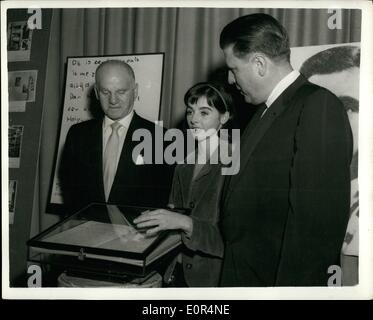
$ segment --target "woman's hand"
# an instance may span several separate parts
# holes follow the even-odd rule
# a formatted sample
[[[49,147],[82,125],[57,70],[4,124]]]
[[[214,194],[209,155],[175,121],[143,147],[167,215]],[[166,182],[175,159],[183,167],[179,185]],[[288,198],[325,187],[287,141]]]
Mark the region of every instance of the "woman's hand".
[[[169,210],[163,209],[159,209],[152,211],[147,211],[143,212],[140,216],[133,220],[137,228],[149,228],[146,232],[147,235],[153,235],[161,231],[166,230],[183,230],[190,237],[192,233],[193,223],[191,218],[185,215],[174,212]]]

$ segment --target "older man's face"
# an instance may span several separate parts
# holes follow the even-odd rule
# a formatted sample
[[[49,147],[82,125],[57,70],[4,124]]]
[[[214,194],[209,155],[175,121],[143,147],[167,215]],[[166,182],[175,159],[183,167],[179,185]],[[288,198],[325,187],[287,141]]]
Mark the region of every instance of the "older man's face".
[[[112,120],[118,120],[123,118],[133,110],[134,102],[137,97],[137,85],[127,69],[124,67],[116,65],[107,65],[102,68],[97,76],[97,81],[95,90],[97,97],[100,101],[103,112]]]

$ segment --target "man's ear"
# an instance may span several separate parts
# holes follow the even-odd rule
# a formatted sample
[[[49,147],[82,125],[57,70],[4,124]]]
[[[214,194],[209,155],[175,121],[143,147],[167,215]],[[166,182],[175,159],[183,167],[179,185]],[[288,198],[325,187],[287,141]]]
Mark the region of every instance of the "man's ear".
[[[265,75],[268,67],[268,64],[266,58],[263,54],[259,53],[254,53],[251,59],[251,61],[255,67],[259,75],[262,77]]]
[[[138,83],[135,83],[134,94],[134,100],[136,100],[138,96]]]

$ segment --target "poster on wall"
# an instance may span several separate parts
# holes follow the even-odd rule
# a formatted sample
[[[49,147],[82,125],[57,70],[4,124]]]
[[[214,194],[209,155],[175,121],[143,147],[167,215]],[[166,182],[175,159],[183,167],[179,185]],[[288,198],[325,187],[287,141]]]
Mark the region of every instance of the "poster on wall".
[[[17,180],[9,180],[9,224],[13,224],[14,222],[14,218],[16,203],[17,184]]]
[[[353,156],[350,169],[351,181],[350,219],[348,225],[346,234],[342,249],[342,253],[346,255],[358,256],[359,252],[359,199],[358,176],[358,158],[359,104],[360,55],[360,43],[346,43],[337,45],[327,45],[303,47],[292,48],[291,55],[291,62],[293,67],[301,72],[311,82],[326,88],[332,92],[340,99],[344,106],[348,116],[352,131],[353,137]]]
[[[8,24],[7,35],[7,40],[8,60],[9,62],[22,61],[29,61],[30,57],[32,41],[32,33],[33,31],[29,29],[27,21],[19,21],[17,22],[11,22]]]
[[[37,78],[37,70],[23,70],[21,71],[16,71],[8,72],[8,82],[9,104],[9,112],[25,112],[26,108],[26,103],[35,101],[36,90]]]
[[[19,168],[20,166],[21,150],[23,134],[24,130],[24,126],[20,125],[14,125],[10,126],[8,131],[9,149],[9,168]]]

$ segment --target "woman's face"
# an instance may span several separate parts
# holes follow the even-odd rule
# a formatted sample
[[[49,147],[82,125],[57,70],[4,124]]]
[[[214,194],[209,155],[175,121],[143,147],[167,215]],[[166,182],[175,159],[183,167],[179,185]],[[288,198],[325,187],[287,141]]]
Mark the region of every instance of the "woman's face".
[[[209,105],[205,96],[203,96],[198,99],[196,103],[188,106],[186,112],[186,117],[188,125],[195,139],[199,140],[203,140],[217,132],[221,127],[224,124],[228,121],[229,117],[229,113],[227,112],[223,114],[219,112],[216,108]]]

